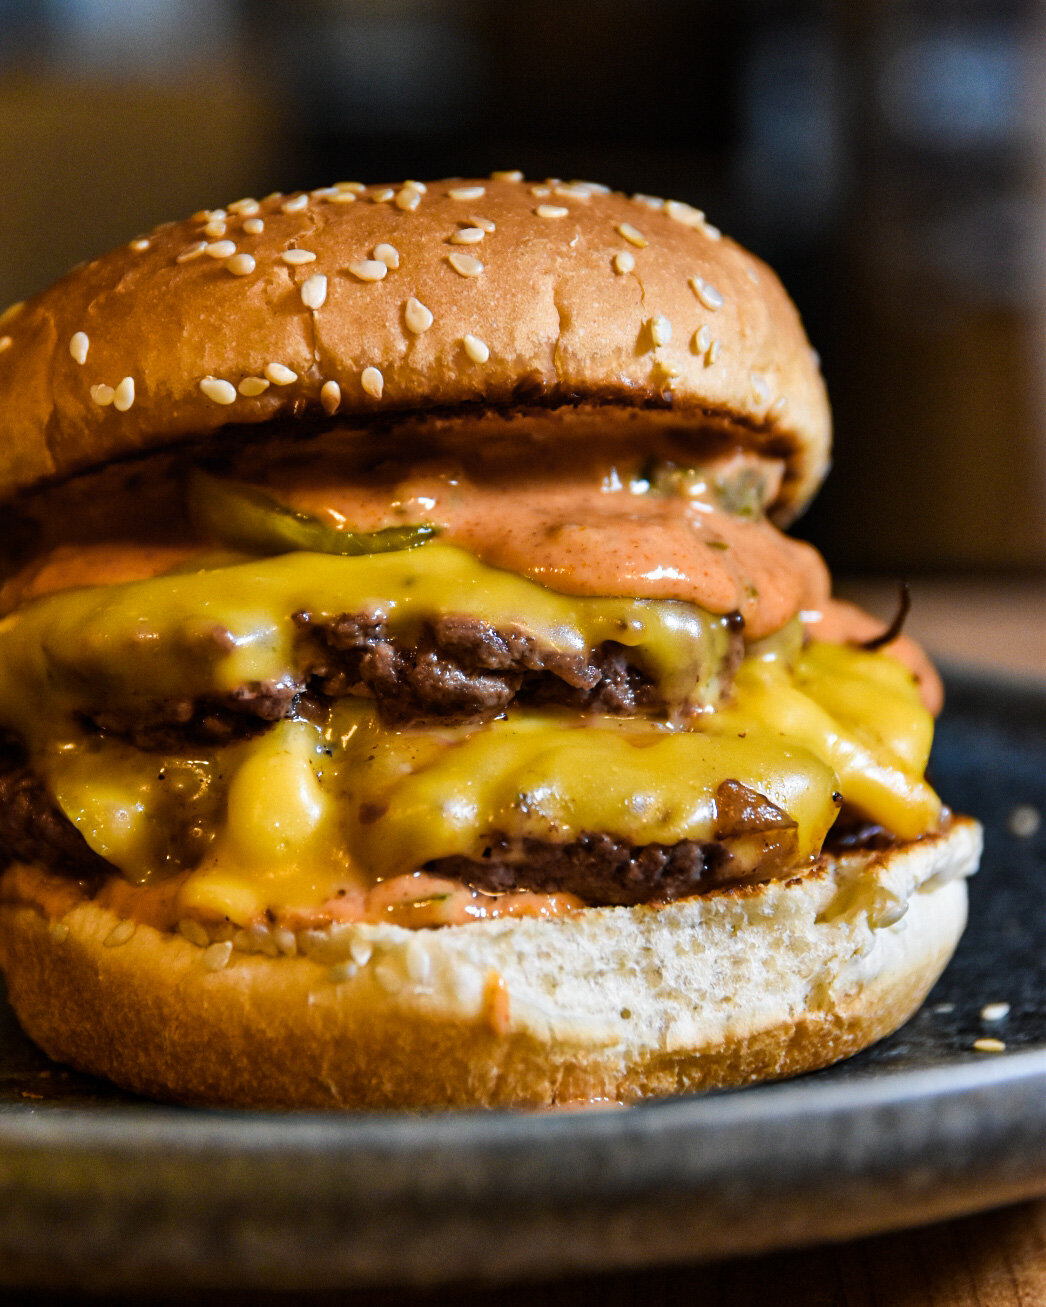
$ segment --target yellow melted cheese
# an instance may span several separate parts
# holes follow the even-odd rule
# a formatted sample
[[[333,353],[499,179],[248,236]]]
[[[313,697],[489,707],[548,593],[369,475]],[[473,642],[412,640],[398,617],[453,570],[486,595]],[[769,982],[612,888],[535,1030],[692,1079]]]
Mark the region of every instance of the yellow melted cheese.
[[[715,838],[717,788],[733,779],[766,796],[795,822],[796,863],[815,856],[838,810],[839,796],[902,838],[916,838],[938,823],[940,802],[922,778],[933,728],[910,673],[887,655],[816,642],[800,652],[794,630],[749,650],[728,703],[675,724],[520,709],[487,725],[393,729],[382,725],[369,701],[339,700],[326,726],[288,719],[249,741],[167,755],[144,752],[115,737],[86,731],[77,723],[99,695],[127,706],[151,697],[232,688],[246,680],[279,680],[295,669],[293,612],[381,611],[401,629],[444,611],[519,625],[559,649],[584,651],[609,638],[633,645],[647,667],[700,702],[727,639],[722,620],[682,603],[565,597],[483,565],[455,548],[433,544],[407,554],[348,560],[302,554],[103,589],[71,591],[33,602],[0,623],[0,721],[26,738],[34,768],[91,847],[139,885],[190,865],[179,893],[181,911],[249,924],[267,911],[314,907],[452,855],[478,858],[495,836],[569,842],[586,832],[604,831],[637,845]],[[217,627],[232,637],[216,643],[209,634]]]

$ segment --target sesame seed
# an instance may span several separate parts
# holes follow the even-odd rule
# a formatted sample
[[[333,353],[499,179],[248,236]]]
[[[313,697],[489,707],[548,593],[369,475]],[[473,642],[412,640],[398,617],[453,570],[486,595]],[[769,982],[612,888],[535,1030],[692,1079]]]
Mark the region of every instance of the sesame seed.
[[[135,399],[135,384],[132,377],[126,375],[118,384],[114,392],[113,405],[119,412],[125,412],[131,408]]]
[[[371,201],[377,204],[386,203],[393,199],[396,193],[392,188],[383,188],[374,192],[370,197]]]
[[[13,342],[13,338],[7,334],[0,338],[0,353],[4,352],[12,346]]]
[[[224,405],[232,404],[236,397],[236,390],[228,381],[210,376],[206,376],[199,382],[199,388],[204,395],[216,403]]]
[[[320,398],[322,407],[329,415],[333,415],[341,404],[341,388],[337,381],[329,380],[321,387]]]
[[[292,213],[299,212],[307,206],[309,201],[309,197],[307,193],[302,193],[283,202],[280,206],[282,212],[287,213]]]
[[[1007,827],[1010,834],[1018,838],[1028,839],[1032,837],[1038,832],[1041,822],[1041,814],[1037,808],[1029,804],[1020,804],[1013,808],[1007,817]]]
[[[378,400],[382,397],[384,385],[384,378],[379,369],[369,366],[362,371],[361,378],[361,386],[366,393]]]
[[[981,1019],[988,1022],[994,1022],[999,1021],[1008,1016],[1011,1010],[1011,1005],[1007,1002],[996,1002],[984,1005],[980,1013]]]
[[[90,387],[90,396],[95,403],[101,406],[107,406],[113,403],[115,392],[113,387],[103,383]]]
[[[150,240],[144,237],[139,237],[130,242],[129,248],[136,252],[141,252],[149,248]]]
[[[359,194],[367,189],[363,183],[356,181],[339,181],[334,184],[334,189],[340,192]]]
[[[380,281],[387,275],[388,267],[385,263],[379,260],[365,259],[348,265],[348,271],[361,281],[370,282]]]
[[[183,249],[176,257],[176,263],[184,263],[202,254],[207,247],[207,242],[201,240]]]
[[[25,301],[18,301],[9,305],[0,315],[0,324],[6,323],[18,313],[23,308]]]
[[[680,375],[681,371],[680,367],[676,364],[671,362],[662,360],[657,363],[656,367],[662,378],[670,384],[676,378]]]
[[[701,226],[704,222],[704,212],[684,202],[673,200],[668,200],[665,205],[665,211],[670,218],[686,226],[695,227]]]
[[[752,392],[758,403],[765,404],[768,402],[770,395],[770,387],[764,375],[751,370],[749,376]]]
[[[642,193],[634,193],[631,198],[635,202],[640,203],[648,207],[656,210],[662,208],[665,202],[661,197]]]
[[[291,248],[283,252],[280,257],[286,264],[294,266],[306,264],[315,261],[317,256],[314,252],[308,250],[297,248]]]
[[[309,192],[311,199],[328,200],[339,193],[332,187],[322,187],[313,189]]]
[[[394,270],[399,268],[400,264],[400,256],[398,250],[390,244],[386,243],[381,243],[374,248],[373,255],[374,259],[385,264],[387,268]]]
[[[458,187],[453,188],[448,191],[448,197],[457,201],[471,201],[481,198],[485,193],[485,186],[478,186]]]
[[[489,360],[490,352],[488,347],[481,339],[470,333],[463,338],[463,345],[466,353],[472,361],[479,364],[485,363]]]
[[[357,968],[355,963],[346,960],[338,963],[330,967],[327,973],[327,976],[331,983],[338,984],[343,983],[353,978],[357,972]]]
[[[432,312],[413,295],[406,302],[404,313],[406,326],[413,334],[420,334],[428,330],[432,325],[434,318]]]
[[[509,182],[519,182],[523,180],[524,175],[522,171],[517,169],[510,170],[496,170],[491,173],[491,179],[496,181]]]
[[[592,184],[584,182],[572,182],[559,185],[554,188],[554,194],[561,197],[588,200],[593,194]]]
[[[263,370],[265,377],[274,384],[282,386],[295,382],[298,378],[298,374],[288,367],[278,362],[269,362]]]
[[[530,193],[537,198],[547,198],[551,193],[551,187],[536,185],[530,187]]]
[[[779,395],[771,405],[768,412],[770,417],[777,418],[783,415],[788,406],[788,400],[786,395]]]
[[[705,358],[705,362],[706,366],[711,366],[717,361],[721,348],[721,344],[718,338],[711,340],[711,342]]]
[[[206,970],[210,972],[217,972],[223,970],[229,962],[233,946],[230,939],[210,944],[203,952],[203,963]]]
[[[496,231],[496,224],[488,218],[474,215],[469,215],[468,221],[475,227],[479,228],[488,234],[492,233]]]
[[[228,271],[234,275],[239,276],[249,275],[256,269],[256,260],[251,254],[241,252],[234,255],[226,261],[225,266]]]
[[[705,236],[712,240],[719,240],[722,235],[721,229],[711,224],[706,221],[701,225],[701,229]]]
[[[256,199],[248,197],[233,202],[227,206],[230,212],[238,214],[243,217],[248,217],[257,214],[260,207]]]
[[[423,182],[412,179],[406,179],[403,184],[404,187],[412,188],[423,194],[427,193],[427,185]]]
[[[544,219],[558,219],[569,215],[569,210],[567,207],[548,204],[541,204],[535,209],[535,213],[540,217]]]
[[[463,227],[456,231],[448,238],[450,243],[469,245],[478,243],[483,240],[486,233],[483,229],[477,226]]]
[[[79,330],[70,338],[69,350],[72,357],[78,364],[83,365],[86,361],[89,348],[89,340],[87,334]]]
[[[655,347],[663,346],[671,340],[672,334],[672,325],[669,319],[663,314],[658,314],[650,320],[649,329],[652,342]]]
[[[990,1053],[1000,1053],[1006,1051],[1006,1046],[1004,1042],[995,1038],[978,1038],[972,1045],[973,1049],[979,1052]]]
[[[689,285],[702,304],[711,311],[717,311],[723,306],[724,300],[723,296],[716,288],[699,276],[695,276],[689,279]]]
[[[202,221],[224,220],[227,216],[227,212],[223,207],[211,210],[204,210],[200,216]]]
[[[412,211],[417,208],[421,200],[421,192],[413,186],[405,186],[396,193],[394,202],[397,208],[404,211]]]
[[[235,241],[229,240],[220,240],[207,244],[204,248],[207,255],[216,259],[226,259],[232,256],[236,251]]]
[[[353,203],[356,199],[356,195],[352,191],[336,190],[327,196],[329,202],[337,204]]]
[[[190,918],[184,918],[178,922],[178,932],[190,943],[202,948],[206,948],[210,941],[210,936],[200,921]]]
[[[132,919],[126,918],[118,922],[107,935],[103,941],[103,946],[109,948],[118,947],[127,943],[134,936],[136,929],[136,924]]]
[[[640,248],[646,247],[648,242],[641,232],[630,223],[622,223],[617,226],[616,231],[625,239],[630,243]]]
[[[463,277],[470,278],[478,275],[483,271],[484,265],[479,259],[467,254],[453,253],[447,256],[447,261],[456,272]]]
[[[700,354],[705,354],[709,349],[711,342],[711,335],[710,330],[707,324],[703,324],[694,335],[693,342],[693,348],[695,353]]]
[[[616,272],[620,274],[628,273],[634,270],[635,264],[634,256],[628,251],[623,251],[616,254],[613,260],[613,265]]]
[[[246,397],[256,397],[262,394],[269,388],[270,382],[265,378],[253,376],[249,376],[242,379],[237,388],[240,394]]]
[[[220,219],[209,221],[202,229],[204,233],[210,240],[215,241],[223,238],[226,234],[227,229],[225,220]]]

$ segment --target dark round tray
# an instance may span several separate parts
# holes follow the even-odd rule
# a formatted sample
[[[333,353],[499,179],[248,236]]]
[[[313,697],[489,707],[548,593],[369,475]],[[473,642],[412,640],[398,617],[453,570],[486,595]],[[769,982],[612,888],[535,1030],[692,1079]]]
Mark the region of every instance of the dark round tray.
[[[149,1104],[52,1065],[28,1043],[5,1007],[0,1012],[0,1283],[110,1289],[182,1286],[305,1290],[357,1285],[503,1279],[652,1265],[843,1238],[951,1216],[1046,1191],[1046,689],[953,673],[934,751],[932,779],[951,804],[984,820],[987,838],[983,869],[971,884],[971,922],[955,958],[921,1011],[901,1031],[845,1064],[787,1083],[611,1110],[552,1113],[472,1112],[346,1116],[202,1111]],[[984,1035],[1004,1041],[1004,1053],[977,1053],[973,1042]],[[1010,1003],[1007,1017],[988,1023],[980,1010],[993,1001]],[[1013,818],[1021,807],[1044,814],[1037,832]]]

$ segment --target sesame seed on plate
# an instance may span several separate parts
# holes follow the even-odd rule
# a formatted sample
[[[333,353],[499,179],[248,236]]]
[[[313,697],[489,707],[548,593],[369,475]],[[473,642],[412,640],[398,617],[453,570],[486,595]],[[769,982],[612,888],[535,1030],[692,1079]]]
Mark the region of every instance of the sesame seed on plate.
[[[204,395],[216,403],[224,405],[232,404],[236,398],[236,389],[228,381],[211,376],[205,376],[199,383],[199,388]]]
[[[480,364],[488,362],[490,354],[489,347],[478,337],[470,333],[464,336],[463,345],[466,353],[473,362]]]
[[[628,273],[634,270],[635,264],[635,259],[630,251],[621,251],[616,254],[613,260],[613,265],[617,273],[622,274]]]
[[[72,357],[78,364],[83,365],[86,361],[89,348],[89,337],[82,331],[78,331],[71,337],[69,345],[69,350]]]
[[[234,275],[239,276],[249,275],[256,269],[256,260],[251,254],[241,252],[234,255],[227,260],[225,264],[226,269]]]
[[[296,213],[306,208],[309,202],[309,197],[307,193],[302,193],[283,202],[280,206],[282,212],[287,213]]]
[[[140,237],[133,240],[129,243],[129,248],[136,252],[141,252],[149,248],[150,240],[144,237]]]
[[[496,224],[488,218],[481,216],[469,215],[468,221],[473,226],[479,228],[489,235],[496,231]]]
[[[13,338],[7,334],[0,338],[0,353],[4,352],[12,346],[13,342]]]
[[[376,399],[380,399],[383,393],[384,379],[380,370],[370,365],[362,371],[361,378],[361,386],[366,393]]]
[[[669,319],[663,314],[657,314],[650,320],[649,327],[651,339],[655,347],[663,346],[671,340],[672,334],[672,325]]]
[[[373,258],[385,264],[387,268],[394,270],[400,267],[400,256],[398,250],[389,243],[380,243],[373,249]]]
[[[265,377],[274,384],[282,386],[290,384],[298,379],[297,373],[279,362],[269,362],[263,370]]]
[[[699,276],[695,276],[689,279],[689,285],[702,304],[711,311],[718,311],[723,305],[725,297],[712,285]]]
[[[234,241],[230,240],[221,240],[210,243],[205,246],[205,253],[209,256],[216,259],[226,259],[232,256],[236,251],[236,246]]]
[[[696,332],[693,339],[693,349],[696,354],[705,354],[709,349],[711,342],[711,333],[707,324],[703,324]]]
[[[181,251],[176,257],[176,263],[184,263],[202,254],[207,247],[207,242],[202,240],[192,244]]]
[[[699,227],[704,224],[705,218],[703,211],[687,203],[676,200],[668,200],[665,205],[665,211],[670,218],[686,226]]]
[[[218,240],[222,238],[226,235],[227,227],[224,219],[216,219],[207,223],[202,229],[204,234],[212,241]]]
[[[396,193],[394,189],[390,188],[381,188],[373,193],[370,197],[371,202],[377,204],[386,203],[392,200]]]
[[[389,268],[383,261],[372,259],[364,259],[348,265],[348,271],[359,280],[367,282],[374,282],[382,280],[387,274]]]
[[[296,247],[283,251],[279,258],[288,265],[302,265],[315,261],[317,256],[314,252]]]
[[[448,238],[450,243],[469,245],[478,243],[484,239],[485,231],[479,226],[461,227]]]
[[[434,318],[432,312],[413,295],[406,301],[404,312],[406,326],[413,334],[421,334],[431,328]]]
[[[988,1022],[994,1022],[1003,1020],[1011,1012],[1011,1005],[1007,1002],[995,1002],[983,1006],[980,1012],[981,1019]]]
[[[260,206],[257,200],[251,197],[247,197],[230,203],[227,207],[229,211],[237,214],[243,217],[247,217],[257,214]]]
[[[242,379],[237,388],[240,394],[245,397],[256,397],[262,394],[269,388],[270,381],[262,377],[249,376]]]
[[[463,277],[470,278],[478,275],[483,271],[484,265],[479,259],[467,254],[463,254],[454,252],[447,256],[447,261],[456,272]]]
[[[203,951],[203,963],[206,970],[210,972],[217,972],[222,970],[228,965],[233,947],[231,939],[212,943]]]
[[[113,403],[115,393],[114,388],[106,384],[102,383],[90,387],[90,394],[93,401],[100,406],[107,406]]]
[[[320,391],[320,399],[322,407],[329,415],[333,415],[341,404],[341,388],[337,381],[332,379],[325,382]]]
[[[540,204],[535,210],[536,215],[544,219],[558,219],[569,215],[569,209],[564,206],[545,204]]]
[[[975,1051],[987,1053],[1001,1053],[1006,1050],[1006,1046],[1004,1042],[996,1038],[984,1037],[974,1041],[972,1046]]]
[[[135,384],[132,376],[125,376],[118,384],[114,392],[113,406],[119,411],[124,412],[131,408],[135,399]]]
[[[644,248],[648,245],[648,241],[636,227],[629,223],[622,223],[617,226],[616,231],[631,244],[640,248]]]
[[[475,186],[457,187],[449,189],[448,196],[457,201],[471,201],[481,198],[485,193],[485,187],[477,185]]]
[[[524,175],[522,171],[517,169],[509,170],[496,170],[491,173],[491,179],[496,181],[511,182],[519,182],[523,180]]]
[[[419,206],[421,199],[421,193],[415,186],[405,185],[395,194],[394,203],[397,208],[404,211],[412,211]]]

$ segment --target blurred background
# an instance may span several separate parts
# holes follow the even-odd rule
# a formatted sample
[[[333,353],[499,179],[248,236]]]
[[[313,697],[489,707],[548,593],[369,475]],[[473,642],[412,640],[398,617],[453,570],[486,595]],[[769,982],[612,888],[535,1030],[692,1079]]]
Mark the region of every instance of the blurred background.
[[[967,595],[1006,646],[1019,646],[1018,669],[1046,671],[1046,6],[1034,0],[873,0],[808,3],[761,0],[228,0],[0,0],[0,305],[38,289],[75,262],[163,220],[236,198],[354,179],[376,181],[521,168],[531,177],[585,178],[690,201],[777,267],[805,316],[832,391],[837,426],[836,471],[799,528],[860,591],[889,608],[897,575],[926,577],[922,624],[935,628],[927,642],[961,658],[966,636],[944,631]],[[933,609],[944,577],[951,608]]]

